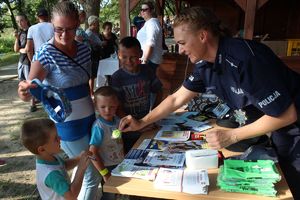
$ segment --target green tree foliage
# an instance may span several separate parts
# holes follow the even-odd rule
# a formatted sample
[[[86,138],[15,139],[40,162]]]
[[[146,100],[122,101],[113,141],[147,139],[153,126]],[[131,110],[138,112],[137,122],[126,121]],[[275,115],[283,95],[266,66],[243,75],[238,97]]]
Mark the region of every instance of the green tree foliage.
[[[113,23],[119,22],[120,18],[119,5],[119,0],[103,0],[100,5],[100,16],[99,16],[101,24],[102,23],[106,21],[109,21]]]

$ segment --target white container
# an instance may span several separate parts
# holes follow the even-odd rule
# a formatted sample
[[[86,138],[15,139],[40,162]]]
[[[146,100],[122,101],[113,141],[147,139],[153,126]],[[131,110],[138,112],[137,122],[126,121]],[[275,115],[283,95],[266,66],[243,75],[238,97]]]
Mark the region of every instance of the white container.
[[[202,149],[198,150],[190,150],[186,151],[185,156],[186,154],[186,165],[188,169],[207,169],[218,168],[218,152],[217,150],[207,149]]]

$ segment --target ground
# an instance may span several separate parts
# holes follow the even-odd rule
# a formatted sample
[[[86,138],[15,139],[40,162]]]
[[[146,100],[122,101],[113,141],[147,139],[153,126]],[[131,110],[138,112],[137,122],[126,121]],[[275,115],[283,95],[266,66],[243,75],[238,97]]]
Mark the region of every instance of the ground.
[[[37,195],[35,181],[35,159],[33,155],[23,147],[20,141],[20,127],[24,120],[44,116],[46,115],[40,105],[38,111],[33,113],[29,113],[29,103],[21,101],[18,97],[17,92],[18,79],[16,77],[16,70],[15,65],[8,67],[0,67],[0,159],[4,159],[6,161],[6,165],[0,166],[0,199],[36,199]]]

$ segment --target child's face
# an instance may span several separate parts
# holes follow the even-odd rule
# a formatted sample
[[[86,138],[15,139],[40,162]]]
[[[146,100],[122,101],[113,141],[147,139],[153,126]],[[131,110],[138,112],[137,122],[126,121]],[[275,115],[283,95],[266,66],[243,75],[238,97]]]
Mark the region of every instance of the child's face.
[[[49,134],[49,138],[47,143],[43,145],[43,147],[47,153],[51,155],[56,154],[60,152],[60,137],[59,137],[55,128],[53,128]]]
[[[138,64],[140,64],[140,60],[139,59],[141,56],[141,51],[140,49],[136,47],[129,48],[123,47],[121,44],[120,46],[118,55],[119,57],[121,67],[125,68],[126,70],[130,72],[135,73],[139,71]]]
[[[96,103],[96,109],[99,113],[100,116],[107,121],[113,121],[113,117],[115,116],[118,106],[118,101],[117,97],[111,96],[97,96]]]

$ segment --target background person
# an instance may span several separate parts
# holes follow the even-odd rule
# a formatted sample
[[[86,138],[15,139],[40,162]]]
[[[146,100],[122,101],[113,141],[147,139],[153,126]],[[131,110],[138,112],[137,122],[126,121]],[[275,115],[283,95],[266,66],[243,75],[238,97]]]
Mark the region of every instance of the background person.
[[[112,54],[116,53],[118,48],[118,40],[117,36],[113,33],[112,34],[112,30],[113,24],[110,22],[104,22],[102,27],[103,31],[100,35],[101,40],[106,42],[104,46],[103,47],[103,54],[102,59],[109,58],[111,55]]]
[[[139,41],[141,45],[143,52],[142,58],[141,59],[143,64],[147,64],[151,66],[154,72],[156,72],[156,68],[158,67],[162,60],[162,55],[163,51],[162,46],[162,39],[163,37],[162,32],[162,28],[159,21],[156,17],[154,4],[150,1],[147,1],[141,4],[141,17],[143,17],[145,21],[144,26],[139,30],[137,34],[137,38]]]
[[[20,30],[15,32],[15,37],[14,50],[15,52],[19,52],[20,54],[18,65],[18,76],[19,80],[25,80],[28,78],[30,67],[30,62],[27,55],[25,47],[26,47],[27,39],[27,34],[29,26],[30,26],[29,21],[26,15],[22,14],[18,14],[16,17],[16,21],[18,25],[19,29]]]
[[[89,37],[88,36],[83,29],[84,28],[81,28],[80,24],[84,24],[86,20],[86,14],[84,10],[80,10],[79,13],[79,23],[80,23],[76,31],[76,33],[75,40],[81,42],[82,42],[88,46],[90,47],[89,41]]]
[[[249,138],[263,135],[270,132],[272,133],[271,138],[275,149],[278,155],[279,163],[295,199],[300,199],[300,187],[299,183],[300,177],[300,126],[297,122],[297,112],[300,113],[300,79],[299,75],[292,71],[267,47],[263,44],[250,40],[226,37],[227,31],[221,26],[220,21],[210,10],[199,7],[193,7],[184,11],[176,17],[173,27],[175,40],[179,47],[180,53],[187,55],[192,63],[196,63],[193,74],[185,80],[182,87],[176,92],[168,97],[158,106],[151,112],[143,118],[137,121],[131,116],[121,119],[120,128],[123,131],[130,131],[137,130],[166,116],[180,107],[198,94],[205,92],[206,88],[211,88],[215,94],[223,100],[233,109],[242,109],[246,107],[252,106],[252,111],[256,111],[262,115],[253,122],[238,128],[227,130],[219,129],[208,132],[206,136],[207,141],[210,147],[214,149],[219,149]]]
[[[15,32],[15,36],[14,51],[20,53],[18,65],[18,77],[19,81],[25,80],[29,78],[28,77],[30,69],[30,61],[27,55],[26,49],[27,37],[27,33],[30,25],[27,16],[23,14],[18,14],[16,17],[16,21],[18,25],[19,29],[19,31]],[[36,103],[34,98],[32,98],[30,104],[30,111],[33,112],[37,110]]]
[[[42,8],[37,11],[38,24],[32,25],[28,30],[26,46],[26,50],[28,58],[31,62],[33,58],[34,53],[39,50],[40,47],[49,40],[53,37],[54,33],[53,26],[52,24],[48,22],[49,17],[48,12],[46,9]],[[32,97],[30,111],[34,113],[37,109],[36,105],[36,101],[34,97]]]
[[[91,68],[90,50],[85,44],[75,41],[76,30],[78,26],[79,22],[78,12],[76,6],[72,3],[68,1],[58,2],[53,8],[52,15],[52,21],[55,31],[54,38],[44,44],[34,56],[28,81],[23,81],[19,83],[18,93],[21,100],[29,100],[31,97],[28,91],[29,88],[37,87],[30,80],[37,78],[44,83],[64,90],[68,99],[70,100],[72,108],[72,113],[66,118],[64,122],[59,123],[55,122],[61,141],[61,147],[70,158],[72,158],[80,154],[81,152],[89,149],[90,133],[92,125],[95,120],[95,116],[93,104],[90,94],[89,85],[88,86]],[[99,198],[98,190],[98,186],[100,182],[100,175],[91,163],[85,173],[81,190],[78,199],[81,200],[83,199],[88,200]]]
[[[93,15],[88,18],[88,23],[89,27],[86,31],[87,36],[88,34],[91,49],[92,69],[92,74],[90,82],[91,93],[93,96],[94,90],[94,80],[97,76],[97,73],[99,64],[99,60],[102,59],[103,53],[103,49],[107,42],[101,40],[99,30],[99,18],[96,16]]]

